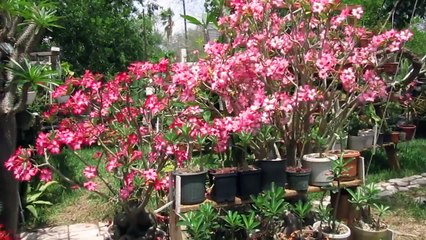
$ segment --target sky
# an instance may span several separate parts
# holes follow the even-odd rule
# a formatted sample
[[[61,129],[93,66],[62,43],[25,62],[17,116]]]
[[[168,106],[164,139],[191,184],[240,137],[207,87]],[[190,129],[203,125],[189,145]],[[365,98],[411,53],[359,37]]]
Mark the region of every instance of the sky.
[[[174,14],[174,19],[173,17],[174,22],[173,31],[175,33],[184,33],[184,22],[180,15],[183,15],[183,11],[182,0],[157,0],[156,2],[166,10],[170,6]],[[197,18],[197,19],[201,19],[204,13],[204,0],[185,0],[186,5],[186,9],[187,15],[193,16]],[[188,28],[196,28],[192,24],[188,23]],[[165,28],[160,24],[158,27],[161,31]]]

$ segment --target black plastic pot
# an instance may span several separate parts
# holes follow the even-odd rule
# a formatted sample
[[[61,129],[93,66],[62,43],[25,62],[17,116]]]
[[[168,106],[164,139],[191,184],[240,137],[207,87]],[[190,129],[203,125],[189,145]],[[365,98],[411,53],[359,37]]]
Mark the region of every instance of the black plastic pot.
[[[383,143],[386,144],[390,143],[391,141],[391,134],[389,133],[384,133],[383,136]]]
[[[286,169],[287,161],[286,159],[276,159],[274,160],[259,160],[256,162],[256,166],[258,166],[262,171],[262,190],[267,191],[265,190],[270,190],[272,186],[272,182],[274,182],[276,187],[277,186],[285,187],[287,180],[285,169]]]
[[[384,141],[384,133],[379,133],[379,135],[378,135],[376,144],[380,146],[383,145]]]
[[[219,202],[234,202],[237,194],[237,178],[238,174],[235,168],[226,168],[225,169],[209,170],[208,175],[209,173],[209,178],[212,185],[211,196],[214,201]]]
[[[255,169],[243,170],[238,171],[238,179],[237,183],[238,185],[237,192],[237,196],[241,198],[242,199],[249,199],[251,195],[255,195],[259,194],[262,190],[262,170],[259,168],[253,168]]]
[[[185,172],[177,170],[173,172],[173,176],[180,176],[181,180],[181,205],[188,205],[197,204],[202,202],[206,199],[205,196],[206,188],[205,190],[206,179],[206,175],[207,171],[193,172]]]
[[[309,184],[309,180],[311,172],[311,169],[304,169],[300,172],[287,169],[287,173],[288,183],[288,188],[291,189],[298,191],[304,191],[308,190]]]

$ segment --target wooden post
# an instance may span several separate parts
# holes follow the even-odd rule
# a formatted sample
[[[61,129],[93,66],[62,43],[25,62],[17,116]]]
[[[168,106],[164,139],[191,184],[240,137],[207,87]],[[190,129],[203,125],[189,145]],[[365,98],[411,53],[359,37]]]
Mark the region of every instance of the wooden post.
[[[169,236],[171,240],[182,240],[182,234],[180,226],[176,226],[179,220],[180,204],[180,194],[181,190],[180,187],[181,183],[181,179],[180,176],[175,176],[176,178],[174,182],[173,179],[173,174],[170,174],[169,189],[169,201],[174,201],[174,203],[169,212]]]

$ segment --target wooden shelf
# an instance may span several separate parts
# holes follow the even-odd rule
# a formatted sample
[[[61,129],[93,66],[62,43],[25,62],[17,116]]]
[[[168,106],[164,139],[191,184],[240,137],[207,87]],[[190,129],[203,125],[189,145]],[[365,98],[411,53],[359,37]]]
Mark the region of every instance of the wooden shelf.
[[[234,202],[217,203],[211,199],[207,199],[202,203],[207,203],[207,202],[211,203],[213,207],[219,208],[223,208],[236,206],[251,203],[253,202],[250,200],[243,200],[237,197],[236,197],[234,201]],[[362,185],[363,181],[359,179],[354,179],[356,180],[341,182],[341,187],[356,187]],[[196,204],[194,205],[181,205],[179,208],[180,212],[186,212],[198,209],[200,204]],[[285,197],[292,197],[297,196],[298,192],[294,190],[288,189],[286,189],[285,193]],[[309,192],[320,192],[324,190],[323,188],[315,186],[309,186],[308,191]],[[334,185],[337,186],[337,182],[334,182]]]

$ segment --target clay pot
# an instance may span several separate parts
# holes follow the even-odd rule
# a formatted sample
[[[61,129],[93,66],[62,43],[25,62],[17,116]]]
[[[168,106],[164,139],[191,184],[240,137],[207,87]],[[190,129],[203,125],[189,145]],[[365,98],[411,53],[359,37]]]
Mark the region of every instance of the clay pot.
[[[348,181],[356,179],[358,175],[358,161],[361,155],[359,151],[355,150],[344,150],[343,155],[343,159],[345,163],[347,162],[346,166],[347,170],[342,172],[342,176],[341,176],[340,180],[344,181]],[[336,150],[334,151],[329,151],[328,153],[336,155],[340,158],[341,152],[342,151]]]
[[[392,143],[397,144],[399,141],[400,136],[399,132],[392,132],[391,135],[391,142],[394,142]]]
[[[406,134],[405,140],[407,140],[408,141],[413,139],[416,131],[416,125],[410,124],[403,124],[405,125],[401,125],[400,124],[399,129]]]

